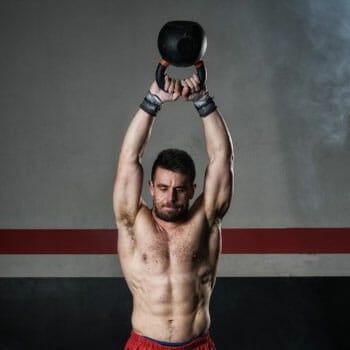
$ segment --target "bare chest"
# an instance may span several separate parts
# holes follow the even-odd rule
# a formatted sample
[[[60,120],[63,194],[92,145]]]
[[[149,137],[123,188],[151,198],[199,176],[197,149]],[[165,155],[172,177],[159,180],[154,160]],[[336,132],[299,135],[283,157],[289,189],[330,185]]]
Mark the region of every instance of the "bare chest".
[[[146,232],[138,242],[137,253],[139,262],[146,268],[148,268],[155,272],[161,272],[170,268],[174,271],[186,271],[207,263],[214,252],[215,248],[210,246],[210,233],[205,230],[192,230],[187,227],[168,232],[168,231],[155,230],[150,232]]]

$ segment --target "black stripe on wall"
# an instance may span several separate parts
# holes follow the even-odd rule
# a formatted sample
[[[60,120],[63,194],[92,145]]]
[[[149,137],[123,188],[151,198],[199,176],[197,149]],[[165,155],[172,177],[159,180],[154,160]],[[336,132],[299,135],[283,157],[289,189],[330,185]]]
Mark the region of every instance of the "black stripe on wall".
[[[219,350],[262,350],[283,349],[308,350],[312,349],[325,350],[350,349],[350,342],[348,336],[350,313],[350,277],[304,278],[244,278],[218,278],[211,304],[212,325],[211,332]],[[2,278],[0,282],[0,350],[19,349],[76,349],[88,349],[121,350],[130,332],[130,314],[132,301],[124,280],[120,278]]]

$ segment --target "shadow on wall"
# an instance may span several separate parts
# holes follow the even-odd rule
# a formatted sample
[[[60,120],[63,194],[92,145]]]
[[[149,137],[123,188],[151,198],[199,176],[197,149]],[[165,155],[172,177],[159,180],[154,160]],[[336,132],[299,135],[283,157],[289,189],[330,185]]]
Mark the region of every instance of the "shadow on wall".
[[[264,59],[266,63],[265,70],[265,78],[272,91],[274,115],[277,119],[278,133],[283,154],[288,184],[288,202],[300,226],[326,226],[332,223],[340,227],[348,225],[348,213],[342,209],[350,206],[350,198],[348,177],[350,173],[350,164],[347,160],[350,150],[350,90],[349,86],[350,72],[349,56],[350,52],[350,29],[349,25],[350,7],[349,2],[345,1],[328,2],[320,1],[317,2],[276,2],[275,6],[266,8],[260,7],[259,18],[262,27],[261,36]]]

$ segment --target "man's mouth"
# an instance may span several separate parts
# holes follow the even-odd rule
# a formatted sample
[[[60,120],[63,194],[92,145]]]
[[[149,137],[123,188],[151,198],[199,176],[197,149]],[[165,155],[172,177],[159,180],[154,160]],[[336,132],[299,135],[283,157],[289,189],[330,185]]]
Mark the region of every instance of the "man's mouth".
[[[167,204],[163,206],[163,209],[171,211],[175,211],[181,209],[181,207],[177,205]]]

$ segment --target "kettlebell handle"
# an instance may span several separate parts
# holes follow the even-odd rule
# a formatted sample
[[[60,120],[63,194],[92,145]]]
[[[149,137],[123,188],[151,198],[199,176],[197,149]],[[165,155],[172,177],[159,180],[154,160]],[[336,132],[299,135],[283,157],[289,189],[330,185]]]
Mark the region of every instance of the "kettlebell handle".
[[[166,71],[169,65],[170,65],[166,60],[162,59],[161,59],[157,67],[156,72],[156,80],[159,87],[163,90],[164,90],[165,81],[165,77]],[[207,78],[207,74],[205,66],[203,61],[199,61],[193,66],[195,66],[200,82],[200,88],[202,89],[204,86]]]

